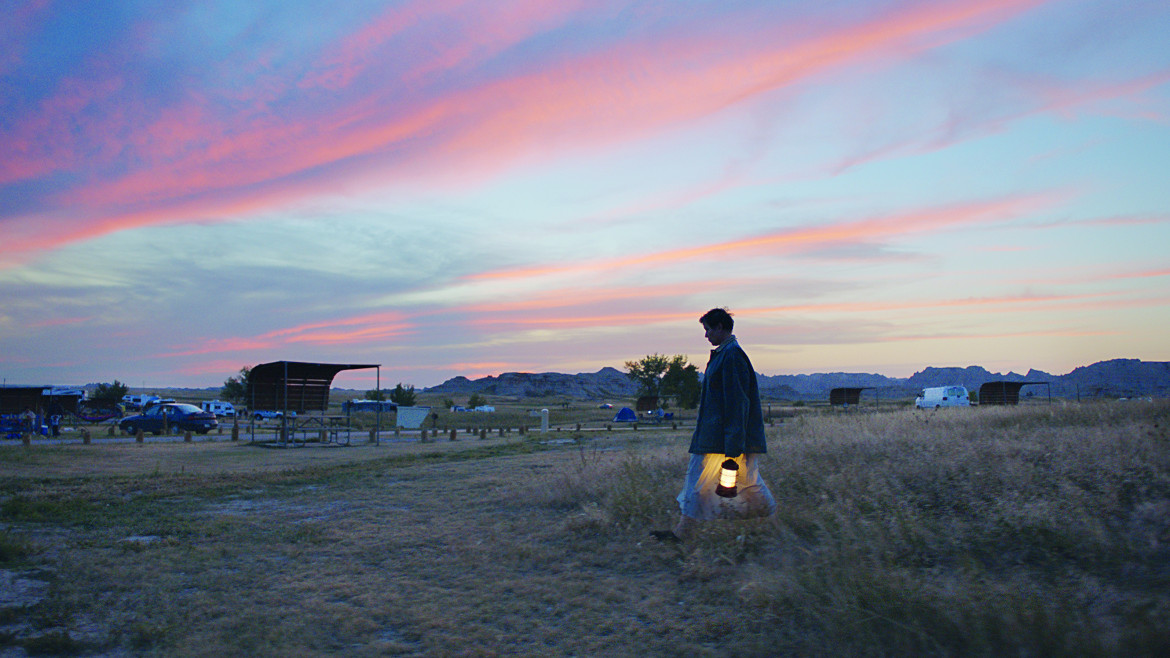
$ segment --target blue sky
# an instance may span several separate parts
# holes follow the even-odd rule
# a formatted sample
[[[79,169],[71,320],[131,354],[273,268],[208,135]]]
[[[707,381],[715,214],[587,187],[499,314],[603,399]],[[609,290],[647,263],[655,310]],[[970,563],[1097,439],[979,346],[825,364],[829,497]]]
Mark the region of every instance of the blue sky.
[[[16,2],[0,34],[0,372],[8,384],[73,384],[119,380],[137,386],[216,386],[245,366],[276,360],[382,364],[382,384],[434,385],[456,375],[475,377],[510,371],[590,372],[653,353],[685,354],[701,366],[707,350],[697,318],[712,306],[727,306],[738,320],[736,332],[762,374],[857,371],[906,376],[927,366],[978,365],[1002,372],[1036,368],[1057,374],[1109,357],[1169,361],[1170,287],[1170,6],[1161,1],[889,0],[870,2],[346,2],[322,14],[316,2]],[[339,376],[338,385],[372,388],[371,372]]]

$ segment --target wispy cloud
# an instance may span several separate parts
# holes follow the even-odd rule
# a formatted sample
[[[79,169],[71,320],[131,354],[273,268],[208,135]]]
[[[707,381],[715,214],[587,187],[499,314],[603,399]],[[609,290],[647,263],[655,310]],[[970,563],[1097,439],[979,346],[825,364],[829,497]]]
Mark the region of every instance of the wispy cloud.
[[[183,356],[264,350],[291,346],[300,343],[321,345],[358,344],[383,340],[413,333],[417,328],[399,313],[386,312],[315,322],[271,331],[252,337],[217,338],[201,341],[197,346],[165,353],[159,356]]]
[[[472,280],[527,279],[545,276],[610,272],[619,269],[728,258],[744,258],[764,254],[773,255],[823,249],[828,246],[849,244],[910,234],[926,234],[991,221],[1003,221],[1016,218],[1054,203],[1055,199],[1042,195],[1029,195],[1020,197],[952,205],[913,211],[894,215],[791,229],[740,239],[714,243],[688,248],[665,250],[649,254],[562,265],[483,272],[465,277]]]

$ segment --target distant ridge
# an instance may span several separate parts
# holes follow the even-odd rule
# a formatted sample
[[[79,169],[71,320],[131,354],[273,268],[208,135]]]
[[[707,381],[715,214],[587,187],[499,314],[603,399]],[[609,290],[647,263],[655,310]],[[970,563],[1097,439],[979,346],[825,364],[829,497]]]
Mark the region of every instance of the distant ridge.
[[[557,373],[520,373],[512,372],[471,380],[461,376],[453,378],[437,386],[424,390],[429,393],[465,395],[473,394],[528,397],[565,396],[587,398],[608,398],[629,397],[637,394],[637,387],[625,373],[612,367],[606,367],[595,373],[580,373],[573,375]]]
[[[1136,359],[1114,359],[1079,367],[1067,374],[1058,376],[1032,369],[1025,374],[1009,373],[992,373],[979,366],[957,367],[928,367],[908,378],[893,378],[871,373],[824,373],[801,375],[758,375],[761,392],[766,397],[783,400],[827,400],[830,389],[840,387],[862,387],[874,389],[874,394],[884,398],[915,396],[924,387],[961,385],[975,391],[987,381],[1013,381],[1048,382],[1054,397],[1071,398],[1170,396],[1170,362],[1146,362]],[[611,366],[594,373],[505,373],[473,380],[460,376],[424,390],[429,393],[460,395],[474,394],[525,397],[627,398],[637,395],[637,387],[623,372]],[[1038,386],[1023,389],[1038,396],[1047,395],[1046,387]]]

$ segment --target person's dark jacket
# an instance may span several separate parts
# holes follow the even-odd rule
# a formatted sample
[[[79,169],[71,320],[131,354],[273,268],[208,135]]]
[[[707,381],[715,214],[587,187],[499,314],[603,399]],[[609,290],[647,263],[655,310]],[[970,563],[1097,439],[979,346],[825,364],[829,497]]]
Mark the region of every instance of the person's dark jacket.
[[[744,453],[766,453],[766,445],[757,378],[749,359],[733,336],[719,348],[713,351],[704,373],[698,416],[689,452],[693,454],[721,453],[729,457],[737,457]]]

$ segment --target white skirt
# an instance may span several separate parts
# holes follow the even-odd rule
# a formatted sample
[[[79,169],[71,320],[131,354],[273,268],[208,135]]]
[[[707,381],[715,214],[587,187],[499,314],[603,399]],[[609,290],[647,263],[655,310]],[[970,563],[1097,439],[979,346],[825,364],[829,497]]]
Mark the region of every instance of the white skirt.
[[[758,454],[739,455],[735,460],[739,466],[736,483],[737,495],[733,498],[724,498],[717,495],[714,490],[718,486],[722,463],[728,458],[721,454],[691,454],[684,486],[677,498],[682,515],[701,520],[747,518],[771,515],[775,510],[775,501],[765,482],[760,478],[758,468]]]

